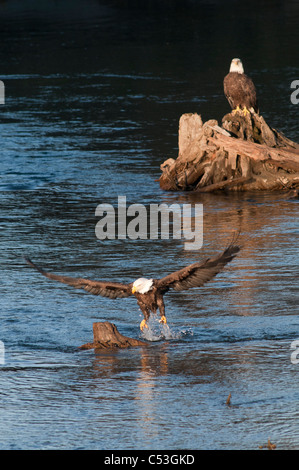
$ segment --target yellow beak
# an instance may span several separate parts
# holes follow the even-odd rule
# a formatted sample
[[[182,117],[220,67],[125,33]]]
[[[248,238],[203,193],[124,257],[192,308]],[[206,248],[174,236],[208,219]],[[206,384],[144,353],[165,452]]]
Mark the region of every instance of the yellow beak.
[[[136,288],[134,285],[132,288],[132,293],[134,294],[136,292]]]

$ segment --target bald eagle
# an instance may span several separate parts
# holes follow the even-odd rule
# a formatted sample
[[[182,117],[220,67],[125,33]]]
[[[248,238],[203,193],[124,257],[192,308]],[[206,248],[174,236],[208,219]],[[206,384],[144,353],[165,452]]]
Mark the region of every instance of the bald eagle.
[[[251,112],[259,113],[255,86],[253,82],[244,72],[243,64],[239,58],[234,58],[231,63],[229,73],[225,76],[223,84],[224,86],[224,93],[234,113],[240,112],[245,115]]]
[[[166,324],[165,309],[163,295],[171,289],[178,291],[187,290],[194,287],[200,287],[210,280],[224,268],[224,266],[232,260],[240,250],[239,246],[235,245],[232,242],[223,252],[213,258],[209,258],[202,262],[197,262],[170,274],[160,279],[150,279],[140,278],[128,284],[106,281],[97,281],[81,278],[77,278],[49,273],[37,266],[28,258],[24,258],[30,266],[34,268],[47,278],[64,283],[76,288],[82,288],[92,294],[107,297],[112,299],[121,298],[125,298],[134,295],[141,310],[144,316],[140,326],[141,330],[148,327],[147,323],[151,312],[155,314],[159,308],[161,318],[160,322]]]

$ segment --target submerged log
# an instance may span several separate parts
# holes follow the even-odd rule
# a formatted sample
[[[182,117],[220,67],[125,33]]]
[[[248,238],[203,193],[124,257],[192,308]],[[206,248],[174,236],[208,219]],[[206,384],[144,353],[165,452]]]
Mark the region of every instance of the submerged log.
[[[182,114],[179,124],[179,150],[177,159],[168,159],[161,166],[162,173],[159,179],[160,187],[165,190],[179,190],[208,192],[226,188],[232,190],[275,190],[299,188],[299,145],[269,126],[261,115],[254,113],[244,115],[239,113],[229,113],[223,117],[221,127],[215,119],[203,123],[200,114]]]
[[[103,349],[120,348],[124,348],[138,346],[143,346],[147,344],[142,341],[124,336],[120,333],[117,328],[113,323],[107,322],[94,322],[93,325],[93,330],[94,342],[82,345],[79,349],[85,350],[88,349]]]

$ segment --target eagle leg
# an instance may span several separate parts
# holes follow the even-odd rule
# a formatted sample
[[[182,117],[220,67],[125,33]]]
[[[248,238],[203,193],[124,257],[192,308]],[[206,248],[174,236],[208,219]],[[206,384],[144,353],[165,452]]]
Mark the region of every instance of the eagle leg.
[[[232,111],[233,116],[234,115],[240,112],[242,112],[239,106],[239,105],[234,109]]]
[[[163,299],[163,297],[159,297],[161,298],[157,298],[157,303],[160,313],[161,319],[160,317],[159,323],[166,324],[167,324],[167,322],[165,314],[165,307]]]
[[[137,301],[138,304],[141,310],[143,315],[144,315],[144,319],[141,321],[140,326],[140,330],[142,331],[145,329],[143,328],[148,328],[147,322],[150,316],[150,311],[146,306],[145,304],[139,301]]]
[[[242,113],[245,117],[248,113],[250,116],[250,111],[248,110],[246,106],[245,105],[242,111]]]

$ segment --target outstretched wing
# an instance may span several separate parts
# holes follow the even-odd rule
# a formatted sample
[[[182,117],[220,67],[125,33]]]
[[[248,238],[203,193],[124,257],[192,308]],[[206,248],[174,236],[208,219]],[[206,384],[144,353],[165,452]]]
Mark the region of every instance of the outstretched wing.
[[[158,280],[157,281],[157,287],[167,290],[171,288],[177,291],[187,290],[194,287],[201,287],[219,273],[224,267],[228,263],[234,258],[239,251],[240,247],[232,244],[229,247],[225,249],[223,253],[213,258],[209,258],[202,262],[197,262],[186,267],[178,271],[172,273]]]
[[[90,279],[77,278],[49,273],[34,264],[29,258],[24,258],[30,266],[34,268],[47,278],[64,283],[76,288],[81,288],[92,294],[110,298],[112,299],[129,297],[132,293],[132,283],[128,284],[117,283],[113,282],[98,281],[88,280]]]

